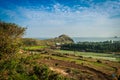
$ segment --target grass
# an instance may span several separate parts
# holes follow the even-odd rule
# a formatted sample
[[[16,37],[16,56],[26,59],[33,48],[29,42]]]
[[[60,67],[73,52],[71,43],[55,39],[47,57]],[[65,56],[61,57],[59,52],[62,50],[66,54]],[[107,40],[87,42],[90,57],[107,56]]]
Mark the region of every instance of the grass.
[[[27,50],[36,50],[46,48],[49,46],[28,46],[30,47],[25,47],[22,49]]]
[[[13,57],[9,60],[4,60],[6,61],[2,60],[0,62],[0,80],[6,80],[4,79],[13,80],[69,80],[71,79],[66,79],[65,77],[60,75],[60,74],[53,73],[49,68],[49,67],[39,63],[40,61],[45,59],[46,61],[45,57],[49,57],[53,59],[64,61],[71,62],[71,63],[74,62],[77,64],[82,64],[83,62],[83,66],[87,66],[95,69],[98,70],[105,72],[113,71],[112,72],[115,70],[113,68],[103,63],[93,62],[85,60],[83,59],[85,58],[78,60],[77,58],[79,57],[64,56],[62,57],[58,55],[54,55],[42,54],[29,54],[25,53],[23,54],[15,54],[14,57]],[[80,71],[73,71],[72,69],[72,71],[75,75]],[[58,65],[59,67],[59,63],[55,63],[56,68]],[[61,54],[64,55],[63,50]],[[70,51],[66,51],[64,52],[68,52]],[[72,54],[73,54],[72,50],[71,53]],[[58,52],[60,52],[59,50]],[[61,64],[60,66],[62,66]],[[85,52],[84,53],[85,55]],[[53,79],[54,78],[56,79]]]
[[[84,67],[85,65],[91,67],[89,66],[96,68],[97,69],[101,69],[101,68],[105,70],[110,70],[114,71],[115,70],[111,67],[105,64],[96,62],[91,62],[82,60],[78,60],[74,58],[66,57],[55,56],[51,56],[44,54],[43,54],[40,56],[47,57],[51,57],[51,58],[59,60],[72,62],[73,61],[78,64],[80,64],[84,63]]]
[[[118,59],[115,58],[118,57],[120,58],[120,56],[113,54],[104,53],[100,53],[88,52],[82,52],[74,51],[60,50],[56,50],[56,52],[59,52],[65,54],[63,53],[70,54],[75,54],[77,56],[90,57],[98,59],[103,59],[113,61],[118,61],[120,59],[116,58]]]
[[[57,73],[50,70],[49,67],[44,64],[38,64],[38,61],[35,61],[39,58],[41,58],[41,55],[35,54],[36,55],[22,54],[18,54],[20,53],[16,54],[12,57],[11,57],[8,59],[2,60],[4,59],[0,60],[0,80],[70,80],[70,79],[63,76]]]

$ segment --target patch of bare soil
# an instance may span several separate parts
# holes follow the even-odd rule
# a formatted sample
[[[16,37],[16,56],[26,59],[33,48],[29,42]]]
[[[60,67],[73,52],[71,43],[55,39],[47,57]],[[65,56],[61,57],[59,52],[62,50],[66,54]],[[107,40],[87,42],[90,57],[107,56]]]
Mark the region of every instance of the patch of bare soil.
[[[61,61],[63,60],[52,59],[46,60],[48,59],[44,59],[40,61],[41,63],[49,65],[51,70],[55,71],[62,74],[66,76],[66,75],[71,77],[77,80],[112,80],[109,76],[108,74],[102,72],[91,67],[85,66],[78,64],[74,63],[76,62]],[[70,72],[72,71],[66,71],[64,70],[69,68],[70,69],[77,69],[78,71],[78,73],[77,74],[73,73]],[[58,65],[55,65],[56,64]]]
[[[62,69],[53,67],[49,67],[50,69],[51,70],[64,75],[65,76],[69,74],[67,73]]]

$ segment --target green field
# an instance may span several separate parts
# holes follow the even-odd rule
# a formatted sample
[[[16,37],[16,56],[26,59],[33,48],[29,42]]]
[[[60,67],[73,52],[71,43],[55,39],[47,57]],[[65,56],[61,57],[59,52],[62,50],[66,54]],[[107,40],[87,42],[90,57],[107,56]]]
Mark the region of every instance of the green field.
[[[59,52],[65,54],[63,53],[68,54],[73,54],[77,56],[89,57],[99,59],[103,59],[113,61],[119,61],[120,59],[120,55],[111,54],[105,53],[101,53],[87,52],[82,52],[74,51],[60,50],[56,50],[56,52]]]
[[[30,47],[25,47],[22,49],[27,50],[36,50],[40,49],[47,48],[47,46],[28,46]]]

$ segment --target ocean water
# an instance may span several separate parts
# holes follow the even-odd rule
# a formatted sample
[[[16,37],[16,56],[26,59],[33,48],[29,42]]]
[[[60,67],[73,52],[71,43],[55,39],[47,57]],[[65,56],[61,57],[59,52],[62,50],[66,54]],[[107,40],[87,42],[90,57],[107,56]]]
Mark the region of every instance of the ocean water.
[[[112,37],[73,37],[71,38],[75,41],[73,42],[87,42],[85,41],[90,42],[97,42],[110,41],[110,40],[115,41],[120,41],[120,37],[116,38]],[[36,38],[42,40],[50,39],[52,38]]]
[[[74,42],[87,42],[85,41],[90,42],[97,42],[110,41],[110,40],[115,41],[120,41],[120,37],[116,38],[112,37],[73,37],[72,40],[73,38]]]

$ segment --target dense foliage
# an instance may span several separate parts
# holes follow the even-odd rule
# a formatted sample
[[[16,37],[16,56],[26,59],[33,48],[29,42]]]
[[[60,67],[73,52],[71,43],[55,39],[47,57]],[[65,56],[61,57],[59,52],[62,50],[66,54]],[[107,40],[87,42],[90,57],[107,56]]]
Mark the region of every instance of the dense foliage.
[[[72,44],[65,44],[61,46],[61,49],[64,50],[70,50],[79,51],[92,52],[120,52],[120,41],[106,41],[102,42],[80,42]]]
[[[23,45],[26,46],[34,46],[39,45],[39,41],[37,39],[27,38],[23,38],[22,41]]]
[[[38,61],[35,61],[39,58],[41,58],[39,54],[37,55],[32,55],[22,54],[22,55],[18,53],[19,54],[16,54],[11,58],[4,60],[0,60],[0,80],[71,80],[69,79],[68,79],[57,73],[50,70],[48,66],[41,64],[38,63]]]
[[[21,54],[16,52],[18,52],[22,44],[22,42],[21,38],[24,33],[25,29],[26,28],[24,28],[12,23],[0,22],[0,80],[68,80],[68,79],[60,75],[59,74],[52,71],[47,66],[42,64],[38,64],[38,61],[34,61],[36,58],[37,60],[38,55],[34,55],[33,57],[33,55],[29,56],[25,51],[24,54]],[[34,41],[32,43],[28,43],[26,44],[31,45],[35,44]],[[8,57],[11,56],[12,54],[12,56],[13,57]],[[17,54],[15,54],[14,53],[18,53]],[[13,54],[14,54],[13,56],[12,53]]]
[[[1,22],[0,20],[0,55],[7,54],[11,54],[16,53],[19,49],[20,45],[21,47],[20,39],[24,33],[25,30],[26,29],[15,24],[11,23]]]

